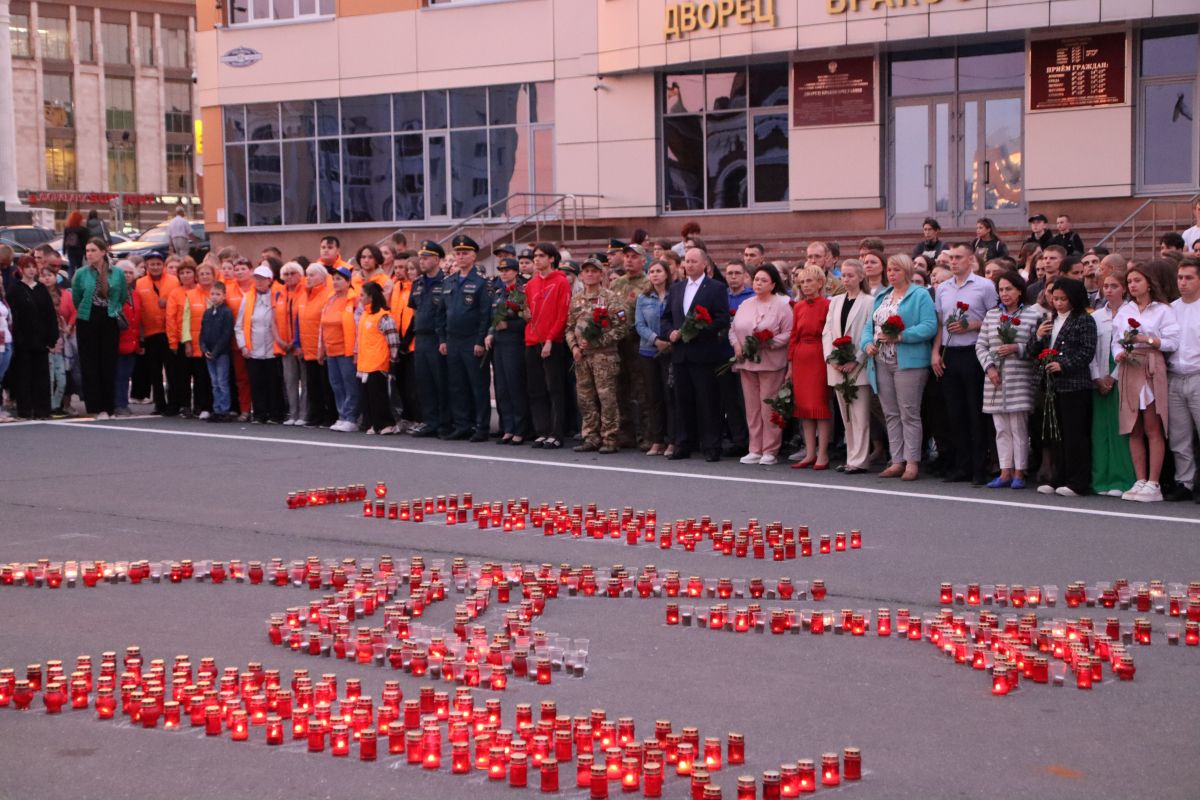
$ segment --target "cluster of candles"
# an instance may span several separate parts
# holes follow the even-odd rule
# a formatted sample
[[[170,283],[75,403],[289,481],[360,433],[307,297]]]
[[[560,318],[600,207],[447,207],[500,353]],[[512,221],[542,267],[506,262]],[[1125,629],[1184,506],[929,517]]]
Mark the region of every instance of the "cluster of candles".
[[[1106,609],[1135,610],[1143,615],[1152,612],[1177,618],[1184,617],[1190,623],[1200,623],[1200,581],[1192,581],[1187,584],[1152,580],[1148,582],[1131,582],[1125,578],[1109,582],[1100,581],[1090,586],[1081,580],[1068,584],[1062,596],[1062,603],[1069,609],[1100,607]],[[940,605],[994,605],[1018,608],[1036,608],[1040,605],[1052,607],[1058,605],[1060,593],[1057,585],[958,584],[942,582],[939,589]],[[1177,639],[1179,626],[1168,623],[1168,632],[1174,631]],[[1190,640],[1187,644],[1200,644]]]
[[[57,589],[63,587],[74,588],[80,584],[91,589],[103,583],[153,584],[194,582],[266,584],[276,586],[298,585],[307,580],[313,589],[335,587],[339,579],[344,583],[346,576],[337,574],[337,565],[325,565],[325,572],[321,572],[322,564],[318,559],[315,572],[311,561],[293,561],[288,567],[281,558],[274,558],[265,563],[257,560],[243,561],[236,559],[227,561],[182,559],[177,561],[70,561],[56,562],[42,557],[35,562],[23,563],[14,562],[0,566],[0,586],[25,586]]]
[[[662,798],[665,778],[671,773],[689,784],[692,798],[719,799],[721,789],[710,781],[716,771],[745,764],[745,739],[740,733],[702,738],[696,726],[675,731],[670,720],[656,720],[653,737],[637,739],[633,717],[610,718],[604,709],[594,709],[586,716],[561,715],[554,700],[541,700],[536,717],[532,703],[516,704],[512,728],[503,728],[501,700],[492,697],[479,706],[469,687],[457,687],[452,694],[421,685],[416,698],[405,699],[398,680],[386,680],[379,701],[364,693],[360,680],[326,673],[314,680],[307,669],[294,669],[290,685],[284,685],[280,671],[252,661],[243,671],[234,665],[220,669],[213,658],[203,657],[196,668],[188,655],[177,655],[171,664],[159,658],[146,665],[139,646],[127,647],[119,667],[116,651],[102,653],[98,671],[89,655],[79,655],[69,678],[61,660],[29,665],[22,680],[12,668],[0,669],[0,706],[29,712],[39,692],[47,715],[94,708],[98,720],[122,720],[146,729],[178,730],[186,726],[237,742],[262,741],[271,747],[289,740],[306,744],[307,751],[372,762],[383,756],[437,772],[448,759],[452,775],[486,774],[488,780],[519,788],[536,786],[545,794],[584,787],[594,800],[641,791],[643,798]],[[840,762],[836,753],[822,755],[819,777],[812,761],[802,760],[762,774],[763,800],[776,800],[825,786],[861,778],[861,752],[846,747]],[[755,778],[744,775],[737,780],[737,800],[756,800]]]
[[[659,525],[656,510],[635,510],[631,505],[620,509],[600,509],[596,503],[568,505],[564,501],[536,504],[525,498],[475,502],[472,492],[389,502],[386,483],[376,483],[373,498],[367,496],[365,485],[316,489],[288,493],[287,504],[291,509],[362,501],[363,517],[422,523],[426,520],[444,519],[446,525],[475,523],[479,529],[498,529],[504,531],[541,530],[545,536],[568,535],[574,538],[623,539],[630,545],[648,544],[665,550],[677,545],[692,553],[705,540],[711,542],[711,549],[723,555],[780,561],[862,549],[862,534],[859,529],[812,537],[807,525],[788,527],[778,520],[765,525],[753,517],[743,526],[736,528],[731,520],[714,521],[710,516],[682,519]]]

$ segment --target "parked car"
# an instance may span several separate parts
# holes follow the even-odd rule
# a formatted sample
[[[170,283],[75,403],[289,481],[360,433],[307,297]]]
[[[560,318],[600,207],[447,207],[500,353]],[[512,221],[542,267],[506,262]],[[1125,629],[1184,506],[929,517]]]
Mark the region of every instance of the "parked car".
[[[12,249],[14,256],[19,256],[28,253],[30,249],[24,245],[11,239],[4,238],[0,238],[0,245],[6,245]]]
[[[61,234],[47,243],[54,248],[60,255],[65,255],[63,248],[63,236]],[[129,237],[116,233],[110,232],[110,238],[113,245],[129,241]]]
[[[11,240],[29,249],[35,248],[55,238],[57,234],[55,230],[31,225],[0,226],[0,239]]]
[[[135,255],[144,257],[151,252],[157,252],[165,257],[170,252],[170,244],[167,234],[167,221],[145,230],[134,238],[112,246],[109,251],[112,257],[117,259]],[[208,253],[210,246],[202,221],[190,221],[191,228],[196,240],[191,243],[189,255],[198,262]]]

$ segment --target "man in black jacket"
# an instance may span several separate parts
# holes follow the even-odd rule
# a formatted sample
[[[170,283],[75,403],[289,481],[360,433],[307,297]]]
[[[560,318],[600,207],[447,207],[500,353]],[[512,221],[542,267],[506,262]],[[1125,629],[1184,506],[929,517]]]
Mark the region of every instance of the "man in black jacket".
[[[722,422],[716,368],[733,354],[726,338],[731,318],[726,286],[706,276],[707,258],[704,252],[691,247],[685,253],[683,264],[686,280],[675,283],[669,290],[665,333],[671,345],[678,419],[675,448],[672,459],[689,458],[692,447],[698,443],[709,462],[720,461]],[[704,309],[712,321],[686,343],[680,331],[688,317],[704,316],[700,310]]]
[[[1066,214],[1059,214],[1056,221],[1057,232],[1053,238],[1053,243],[1063,247],[1067,254],[1081,256],[1085,253],[1083,242],[1078,233],[1072,230],[1070,217]]]
[[[20,279],[13,283],[10,292],[7,296],[12,316],[12,337],[13,357],[8,374],[8,384],[14,397],[18,418],[43,419],[50,417],[50,382],[48,353],[59,342],[58,316],[48,289],[37,280],[38,269],[32,256],[22,256],[18,261]]]
[[[1040,213],[1031,216],[1027,219],[1030,225],[1031,231],[1025,242],[1035,244],[1043,250],[1050,245],[1053,244],[1054,236],[1047,228],[1048,220],[1045,215]]]

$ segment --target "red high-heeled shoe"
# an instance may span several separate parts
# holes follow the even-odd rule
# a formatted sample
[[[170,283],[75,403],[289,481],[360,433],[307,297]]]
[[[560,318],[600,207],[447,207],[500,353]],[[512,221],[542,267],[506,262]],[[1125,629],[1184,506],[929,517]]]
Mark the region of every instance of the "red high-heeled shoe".
[[[815,458],[811,459],[807,459],[797,462],[793,462],[790,466],[791,469],[802,469],[812,467],[815,463]]]

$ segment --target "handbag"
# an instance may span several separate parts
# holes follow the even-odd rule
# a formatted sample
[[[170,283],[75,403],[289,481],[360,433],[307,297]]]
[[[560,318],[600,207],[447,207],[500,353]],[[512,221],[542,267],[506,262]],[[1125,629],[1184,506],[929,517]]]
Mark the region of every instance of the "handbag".
[[[129,322],[122,308],[115,317],[117,325],[119,331],[126,331],[129,327]]]

